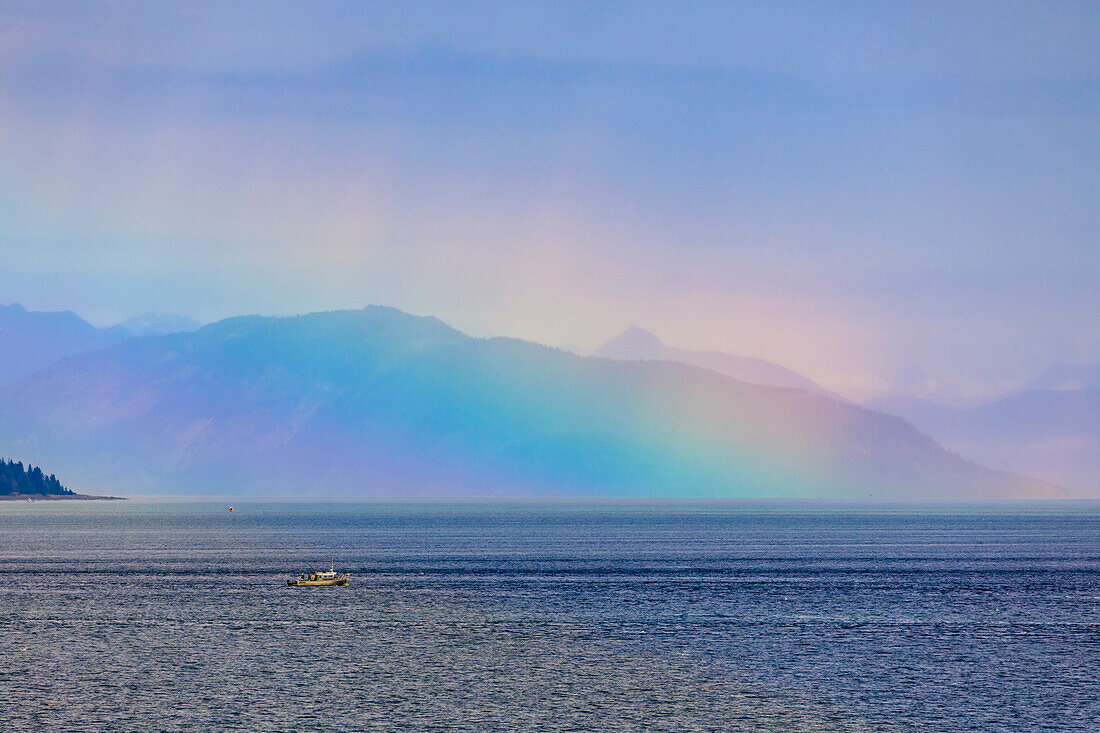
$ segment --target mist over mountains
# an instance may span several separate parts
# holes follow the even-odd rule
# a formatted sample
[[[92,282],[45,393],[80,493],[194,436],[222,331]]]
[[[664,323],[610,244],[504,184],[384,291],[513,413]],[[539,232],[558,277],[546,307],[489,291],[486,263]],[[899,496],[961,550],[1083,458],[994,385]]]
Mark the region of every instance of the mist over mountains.
[[[842,398],[819,385],[807,377],[780,365],[758,358],[740,356],[718,351],[694,351],[666,346],[656,335],[636,326],[632,326],[594,351],[593,356],[620,360],[641,361],[672,361],[705,368],[751,384],[800,389],[838,399]]]
[[[152,335],[160,335],[174,333],[195,331],[203,325],[191,317],[177,314],[163,314],[148,312],[141,315],[129,318],[118,325],[126,329],[135,336]]]
[[[293,497],[583,495],[932,498],[937,497],[1054,497],[1062,492],[1050,484],[980,467],[949,452],[903,420],[804,390],[749,384],[706,369],[664,361],[617,361],[579,356],[516,339],[473,339],[434,319],[375,307],[284,318],[246,317],[227,319],[192,332],[139,337],[62,360],[0,392],[0,442],[7,452],[45,463],[100,490]]]
[[[1100,496],[1100,380],[1095,379],[1097,367],[1054,368],[1032,383],[1040,385],[1076,386],[1068,389],[1026,389],[982,405],[963,408],[941,405],[929,400],[900,397],[878,399],[871,406],[901,416],[947,446],[985,465],[1047,478],[1070,490],[1075,496]]]
[[[1051,366],[1016,392],[981,405],[964,408],[943,405],[927,399],[902,396],[879,397],[866,403],[869,408],[900,416],[953,451],[986,466],[1030,476],[1041,476],[1069,489],[1076,496],[1100,496],[1100,364]],[[664,360],[700,366],[750,383],[802,389],[841,399],[808,378],[782,366],[763,360],[710,351],[693,351],[666,346],[651,332],[632,326],[596,350],[593,355],[622,360]]]
[[[1054,365],[1026,384],[1026,390],[1038,390],[1067,391],[1085,389],[1100,389],[1100,363],[1079,365]]]

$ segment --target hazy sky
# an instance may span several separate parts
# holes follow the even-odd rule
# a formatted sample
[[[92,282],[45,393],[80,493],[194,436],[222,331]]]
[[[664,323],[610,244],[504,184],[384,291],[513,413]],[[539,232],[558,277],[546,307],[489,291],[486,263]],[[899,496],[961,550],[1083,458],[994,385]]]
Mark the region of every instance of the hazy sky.
[[[1100,359],[1100,3],[922,3],[886,4],[405,3],[0,3],[0,300],[38,309],[72,309],[103,325],[148,310],[181,312],[206,320],[242,313],[290,313],[379,303],[437,316],[475,335],[507,334],[587,350],[633,323],[651,329],[673,346],[719,349],[776,360],[851,395],[890,390],[952,398],[997,393],[1053,363]]]

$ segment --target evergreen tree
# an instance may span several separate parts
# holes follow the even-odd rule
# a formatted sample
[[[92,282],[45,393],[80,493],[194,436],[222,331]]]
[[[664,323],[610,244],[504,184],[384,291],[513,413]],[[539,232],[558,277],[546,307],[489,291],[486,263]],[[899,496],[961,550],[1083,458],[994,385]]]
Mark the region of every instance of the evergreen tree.
[[[73,492],[63,487],[54,474],[50,474],[47,478],[40,467],[28,465],[25,469],[23,463],[4,459],[0,456],[0,495],[21,495],[25,494],[46,495],[73,495]]]

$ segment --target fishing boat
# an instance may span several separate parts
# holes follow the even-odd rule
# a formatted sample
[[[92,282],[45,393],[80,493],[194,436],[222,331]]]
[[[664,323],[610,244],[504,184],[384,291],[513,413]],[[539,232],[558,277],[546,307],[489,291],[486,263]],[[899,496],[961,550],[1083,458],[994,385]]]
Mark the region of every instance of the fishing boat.
[[[330,565],[330,570],[321,572],[312,572],[308,574],[303,574],[296,578],[287,581],[288,586],[346,586],[349,582],[349,576],[342,574],[338,574]]]

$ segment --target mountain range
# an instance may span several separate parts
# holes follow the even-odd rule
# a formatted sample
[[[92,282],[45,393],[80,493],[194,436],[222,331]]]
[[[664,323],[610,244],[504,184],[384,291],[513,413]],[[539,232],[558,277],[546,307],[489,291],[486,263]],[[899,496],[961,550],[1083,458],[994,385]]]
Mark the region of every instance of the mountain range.
[[[412,316],[386,307],[279,318],[252,316],[227,319],[192,332],[137,337],[60,361],[0,391],[0,445],[96,488],[126,491],[295,497],[572,495],[940,498],[945,497],[1057,497],[1063,492],[1049,483],[981,467],[946,450],[904,420],[802,389],[751,384],[708,369],[667,361],[621,361],[580,356],[517,339],[474,339],[433,318]]]
[[[103,329],[94,327],[71,311],[51,312],[28,311],[19,304],[0,306],[0,385],[11,383],[68,356],[105,347],[131,337],[131,332],[120,326]]]
[[[71,311],[45,312],[27,310],[19,304],[0,305],[0,386],[14,382],[63,358],[118,343],[136,335],[159,334],[196,330],[201,324],[186,316],[148,313],[127,320],[113,327],[99,329]]]
[[[638,361],[671,361],[695,366],[724,374],[737,380],[759,385],[799,389],[838,399],[842,398],[819,385],[807,377],[785,367],[759,358],[747,357],[716,351],[694,351],[667,346],[654,334],[637,326],[631,326],[622,333],[601,346],[593,352],[593,356],[617,360]]]
[[[1100,496],[1100,378],[1100,368],[1094,367],[1064,367],[1052,369],[1032,383],[1041,386],[1058,385],[1069,389],[1025,389],[985,404],[962,408],[942,405],[928,400],[904,397],[880,398],[869,405],[902,416],[930,435],[964,455],[989,466],[1044,477],[1065,487],[1075,496]]]

